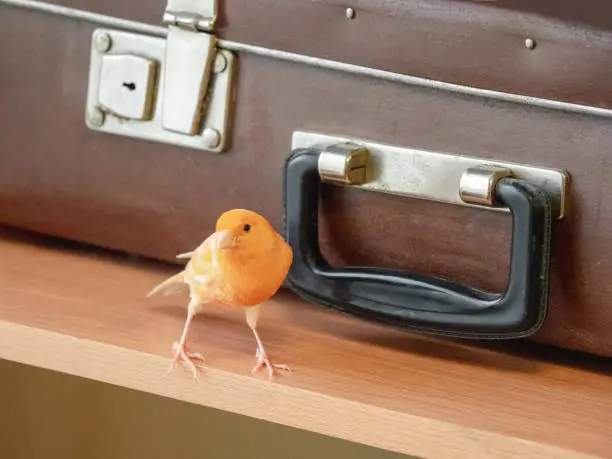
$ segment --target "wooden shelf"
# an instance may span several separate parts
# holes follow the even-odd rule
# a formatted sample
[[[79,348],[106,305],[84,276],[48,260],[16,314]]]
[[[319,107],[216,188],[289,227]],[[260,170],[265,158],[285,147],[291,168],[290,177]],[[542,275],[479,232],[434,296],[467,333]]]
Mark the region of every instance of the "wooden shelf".
[[[461,342],[439,340],[346,318],[302,302],[283,292],[265,305],[260,322],[261,335],[272,359],[292,366],[295,371],[268,382],[266,375],[250,376],[256,345],[240,311],[212,311],[196,318],[189,343],[194,351],[204,352],[209,360],[198,384],[183,366],[168,374],[172,343],[179,337],[185,316],[186,295],[145,299],[145,292],[176,268],[18,233],[3,229],[0,234],[0,358],[16,361],[333,436],[424,458],[581,458],[612,457],[612,379],[607,361],[571,354],[560,363],[559,351],[542,348],[534,359],[523,344],[512,346],[513,352],[499,350],[510,343],[477,347]]]

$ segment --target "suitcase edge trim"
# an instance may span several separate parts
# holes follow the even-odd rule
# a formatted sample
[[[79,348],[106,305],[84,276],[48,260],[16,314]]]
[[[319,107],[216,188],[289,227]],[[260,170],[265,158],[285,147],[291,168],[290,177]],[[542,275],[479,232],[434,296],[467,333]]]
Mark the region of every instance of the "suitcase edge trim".
[[[253,55],[312,66],[324,69],[373,78],[397,83],[469,96],[571,113],[607,118],[612,118],[612,109],[520,94],[480,88],[399,73],[311,56],[223,39],[217,39],[218,46],[229,51],[248,53]],[[51,4],[36,0],[0,0],[0,5],[4,5],[67,17],[121,30],[164,37],[168,34],[168,28],[74,8]]]

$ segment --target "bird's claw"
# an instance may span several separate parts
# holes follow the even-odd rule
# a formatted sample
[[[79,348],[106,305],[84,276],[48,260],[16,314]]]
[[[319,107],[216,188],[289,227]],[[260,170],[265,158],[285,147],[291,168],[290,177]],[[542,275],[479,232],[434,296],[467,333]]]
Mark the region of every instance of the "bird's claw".
[[[177,341],[173,345],[174,356],[168,371],[171,372],[175,367],[178,361],[181,360],[185,362],[189,366],[192,371],[194,380],[199,380],[199,373],[198,369],[203,368],[205,360],[204,356],[202,354],[189,352],[187,351],[185,346],[181,346]]]
[[[287,371],[291,371],[290,367],[284,364],[272,364],[267,356],[267,354],[259,349],[257,349],[256,356],[257,362],[251,373],[252,375],[258,372],[264,367],[268,367],[269,379],[271,380],[275,374],[275,370]]]

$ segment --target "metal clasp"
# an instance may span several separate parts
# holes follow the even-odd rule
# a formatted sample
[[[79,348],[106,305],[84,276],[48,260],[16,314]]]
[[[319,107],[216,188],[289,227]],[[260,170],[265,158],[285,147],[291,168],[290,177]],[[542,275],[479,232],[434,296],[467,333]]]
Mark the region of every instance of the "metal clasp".
[[[214,28],[218,13],[217,0],[169,0],[164,13],[162,22],[166,25],[170,25],[179,26],[183,28],[208,32],[212,32]]]
[[[169,0],[162,21],[169,26],[166,41],[164,76],[164,88],[165,96],[162,107],[162,124],[165,129],[188,135],[195,135],[198,131],[202,113],[201,109],[208,87],[215,54],[216,42],[215,36],[206,32],[212,31],[216,18],[216,1],[178,0]]]
[[[213,32],[217,16],[217,0],[169,0],[163,15],[163,22],[168,28],[166,39],[128,31],[97,29],[92,38],[86,121],[89,128],[108,133],[160,142],[217,153],[224,151],[228,143],[235,56],[230,51],[218,47],[218,41]]]

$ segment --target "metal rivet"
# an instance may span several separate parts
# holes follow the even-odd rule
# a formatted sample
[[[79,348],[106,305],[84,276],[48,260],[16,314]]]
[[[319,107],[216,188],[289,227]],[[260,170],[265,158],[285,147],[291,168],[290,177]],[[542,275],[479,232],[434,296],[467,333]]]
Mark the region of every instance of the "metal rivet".
[[[215,148],[219,146],[221,140],[220,133],[216,129],[210,128],[206,128],[203,133],[202,137],[204,145],[208,148]]]
[[[534,40],[530,38],[527,38],[525,41],[525,46],[526,48],[531,50],[535,48],[536,44]]]
[[[105,119],[105,115],[103,111],[98,108],[94,108],[91,112],[88,113],[88,120],[91,125],[97,127],[101,127],[104,123]]]
[[[227,60],[223,54],[217,52],[214,63],[213,71],[215,74],[219,74],[223,72],[227,67]]]
[[[346,16],[347,19],[351,20],[355,18],[355,11],[354,9],[349,7],[350,8],[346,8],[345,12]]]
[[[96,50],[100,52],[105,52],[109,50],[111,46],[112,42],[111,37],[106,33],[100,33],[95,36],[94,41],[94,45]]]

